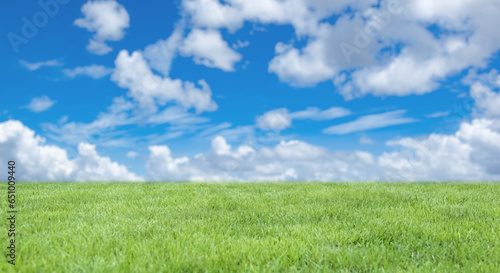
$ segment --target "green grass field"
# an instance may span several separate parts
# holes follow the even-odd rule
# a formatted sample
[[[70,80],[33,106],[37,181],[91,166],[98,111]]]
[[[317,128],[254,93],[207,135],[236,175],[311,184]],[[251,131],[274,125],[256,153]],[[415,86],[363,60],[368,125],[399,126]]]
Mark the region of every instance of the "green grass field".
[[[220,184],[178,184],[146,183],[142,184],[54,183],[20,184],[17,189],[17,257],[15,266],[8,264],[5,257],[0,266],[1,272],[332,272],[500,272],[500,184],[378,184],[374,183],[344,184],[303,183],[291,184],[270,183]],[[0,228],[3,253],[7,252],[7,198],[2,198],[0,205],[4,216]]]

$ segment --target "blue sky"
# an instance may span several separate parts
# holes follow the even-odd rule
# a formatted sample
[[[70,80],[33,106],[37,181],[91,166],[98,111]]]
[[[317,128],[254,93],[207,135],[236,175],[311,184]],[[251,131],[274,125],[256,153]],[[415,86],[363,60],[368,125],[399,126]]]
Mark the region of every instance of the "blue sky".
[[[69,168],[49,174],[36,170],[26,171],[25,178],[32,180],[385,180],[425,180],[498,179],[497,158],[489,153],[497,149],[498,77],[500,38],[493,28],[500,3],[484,0],[483,5],[464,0],[437,4],[430,1],[289,1],[217,1],[213,0],[153,1],[43,1],[28,3],[9,1],[1,12],[0,72],[3,86],[0,99],[0,145],[28,166],[52,160]],[[479,133],[483,128],[488,137],[466,134],[467,125]],[[35,33],[23,33],[27,25],[39,22]],[[39,150],[56,155],[30,155]],[[456,157],[459,167],[446,165]],[[346,45],[356,52],[346,56]]]

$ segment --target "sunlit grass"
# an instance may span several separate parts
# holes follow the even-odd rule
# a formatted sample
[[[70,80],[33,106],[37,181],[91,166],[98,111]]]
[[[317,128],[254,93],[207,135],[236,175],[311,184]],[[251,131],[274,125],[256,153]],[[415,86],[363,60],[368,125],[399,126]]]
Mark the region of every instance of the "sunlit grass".
[[[311,183],[282,184],[278,183],[190,184],[147,183],[141,184],[53,183],[18,184],[17,245],[18,256],[16,265],[12,266],[4,260],[0,265],[0,272],[284,272],[298,271],[305,272],[407,272],[500,272],[500,184],[379,184],[371,183],[333,184]],[[7,245],[6,198],[2,198],[0,207],[4,211],[0,231],[4,253]]]

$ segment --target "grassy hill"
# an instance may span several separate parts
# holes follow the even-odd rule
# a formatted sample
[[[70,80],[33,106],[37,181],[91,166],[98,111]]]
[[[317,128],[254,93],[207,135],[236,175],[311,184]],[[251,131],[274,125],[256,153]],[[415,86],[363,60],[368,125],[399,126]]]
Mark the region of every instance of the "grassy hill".
[[[15,267],[4,261],[0,264],[0,272],[332,272],[500,272],[500,184],[372,183],[331,184],[317,183],[174,184],[162,183],[127,184],[113,183],[19,183],[17,191],[17,257]],[[5,254],[7,245],[7,197],[0,201],[3,216],[0,224],[1,244]]]

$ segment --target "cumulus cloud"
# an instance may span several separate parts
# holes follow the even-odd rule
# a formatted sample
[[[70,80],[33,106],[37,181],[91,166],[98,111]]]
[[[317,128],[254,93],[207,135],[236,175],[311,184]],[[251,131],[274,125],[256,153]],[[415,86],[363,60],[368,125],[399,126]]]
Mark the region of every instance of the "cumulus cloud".
[[[31,63],[24,60],[19,60],[20,64],[30,71],[35,71],[43,67],[50,67],[61,66],[64,64],[58,60],[50,60],[46,61],[38,62]]]
[[[356,132],[382,128],[390,126],[412,123],[417,121],[416,119],[405,117],[404,118],[405,110],[399,110],[390,112],[378,114],[364,116],[359,118],[354,121],[338,125],[332,126],[323,130],[323,133],[327,134],[331,134],[342,135],[351,133]]]
[[[36,135],[34,131],[25,126],[20,121],[10,120],[5,122],[0,123],[0,150],[2,150],[0,158],[3,162],[14,159],[19,169],[18,178],[24,181],[140,181],[143,179],[128,171],[127,168],[113,161],[106,157],[102,157],[95,151],[96,146],[81,142],[78,146],[78,154],[76,158],[70,159],[66,150],[56,146],[45,144],[45,139]]]
[[[73,145],[86,140],[99,139],[99,144],[105,146],[117,146],[130,145],[139,137],[126,137],[124,133],[112,132],[117,128],[129,125],[155,125],[167,123],[176,127],[173,131],[164,134],[145,136],[149,143],[163,141],[181,136],[187,131],[192,130],[194,125],[208,122],[207,118],[198,116],[203,112],[215,111],[218,107],[212,98],[212,92],[207,82],[202,79],[196,83],[168,77],[172,59],[176,56],[179,46],[183,40],[183,30],[179,26],[170,37],[147,47],[142,51],[138,50],[131,53],[125,50],[120,51],[115,60],[115,66],[113,70],[100,65],[92,65],[63,70],[68,77],[74,77],[85,75],[94,78],[103,77],[111,73],[111,80],[120,87],[128,90],[128,98],[120,97],[115,98],[112,104],[93,121],[89,123],[82,123],[72,122],[61,124],[53,124],[45,123],[41,126],[49,132],[48,136],[52,139]],[[193,108],[195,113],[190,112]],[[156,74],[160,72],[163,76]]]
[[[177,156],[173,154],[169,147],[164,145],[151,146],[147,167],[149,173],[148,179],[160,181],[289,181],[364,181],[369,180],[394,181],[493,180],[500,179],[498,155],[500,151],[500,123],[486,119],[478,119],[471,122],[464,122],[455,135],[433,134],[422,139],[405,138],[387,143],[398,149],[393,152],[387,152],[377,157],[367,152],[359,151],[343,152],[333,151],[298,140],[284,141],[273,147],[265,147],[258,149],[245,145],[234,148],[221,136],[214,137],[212,147],[208,152],[189,157]],[[128,171],[125,167],[97,154],[94,145],[79,143],[76,158],[70,159],[66,150],[53,145],[46,145],[45,140],[18,121],[0,122],[0,144],[3,160],[16,159],[20,169],[20,179],[25,180],[76,181],[129,181],[139,181],[143,179]]]
[[[269,68],[269,72],[277,74],[281,81],[288,82],[294,86],[313,86],[320,82],[330,79],[334,76],[336,71],[323,60],[327,57],[320,53],[325,52],[325,44],[317,42],[312,42],[309,46],[303,49],[302,51],[291,46],[286,49],[283,49],[283,45],[279,43],[276,46],[276,50],[277,56],[270,61]]]
[[[476,163],[483,168],[486,172],[494,174],[500,174],[500,159],[498,155],[500,154],[500,124],[499,120],[481,119],[477,119],[470,123],[463,123],[459,132],[455,135],[464,142],[468,143],[471,149],[469,160]]]
[[[407,149],[403,152],[386,153],[378,159],[382,167],[392,169],[393,176],[403,179],[422,180],[467,180],[471,181],[486,180],[496,180],[500,178],[500,162],[497,155],[500,151],[500,128],[498,120],[478,119],[462,123],[459,130],[453,135],[432,134],[424,139],[405,138],[398,141],[391,142],[388,144],[401,146]]]
[[[492,134],[492,138],[470,141],[483,135],[479,128],[486,130],[489,125],[477,121],[473,124],[465,123],[456,135],[433,135],[421,140],[408,138],[389,143],[400,148],[397,152],[385,153],[378,157],[363,151],[341,152],[332,151],[296,140],[282,142],[274,147],[266,147],[259,150],[244,145],[234,149],[220,136],[213,139],[211,151],[191,157],[174,157],[167,146],[158,146],[150,147],[150,156],[148,167],[151,178],[155,180],[212,181],[236,181],[240,180],[255,181],[364,181],[368,180],[385,181],[410,181],[493,180],[499,178],[498,161],[494,155],[498,153],[499,133]],[[481,155],[487,155],[482,157],[475,156],[477,152]]]
[[[72,69],[64,69],[63,72],[66,75],[71,78],[74,78],[82,75],[90,77],[94,79],[98,79],[106,76],[112,73],[113,69],[105,67],[106,66],[93,64],[94,65],[86,66],[82,66],[76,67]]]
[[[488,86],[492,86],[494,88],[499,88],[500,86],[500,75],[496,69],[492,69],[488,72],[482,73],[478,73],[478,69],[472,68],[470,68],[466,76],[462,79],[462,83],[466,85],[472,85],[476,83],[481,83]]]
[[[229,125],[223,124],[205,134],[221,133],[213,139],[210,151],[190,157],[176,155],[165,145],[150,146],[147,167],[150,179],[202,181],[213,180],[311,180],[328,181],[351,180],[496,180],[500,179],[498,155],[500,151],[499,94],[494,88],[500,85],[500,77],[493,75],[490,85],[477,82],[476,68],[485,68],[489,60],[500,48],[500,36],[496,35],[500,2],[491,0],[476,1],[388,0],[377,1],[369,0],[312,1],[300,0],[184,0],[180,3],[184,20],[194,29],[185,36],[183,26],[177,28],[169,39],[161,40],[142,51],[121,51],[116,59],[112,80],[125,89],[132,100],[115,101],[108,111],[89,124],[65,123],[60,126],[47,126],[50,132],[58,132],[64,137],[74,135],[65,132],[98,131],[133,124],[158,124],[183,120],[196,123],[207,121],[186,112],[192,108],[198,113],[217,109],[209,85],[201,79],[197,84],[169,78],[171,63],[176,54],[192,57],[195,63],[231,72],[242,57],[236,50],[246,43],[228,44],[220,33],[233,34],[247,23],[292,25],[298,42],[277,42],[274,57],[269,62],[268,71],[276,74],[280,80],[295,86],[311,86],[330,80],[347,100],[371,94],[377,96],[403,96],[428,93],[438,88],[443,79],[470,69],[467,80],[472,86],[469,94],[477,102],[473,121],[464,121],[454,135],[434,134],[417,138],[404,138],[387,142],[392,150],[379,156],[363,151],[338,152],[297,140],[283,141],[274,146],[258,148],[247,145],[234,147],[228,143],[232,136],[254,132],[255,125],[220,131]],[[35,168],[26,176],[51,180],[66,179],[121,179],[116,177],[138,178],[124,167],[98,155],[93,145],[79,143],[77,159],[69,159],[64,150],[45,143],[25,126],[0,123],[0,144],[4,150],[21,158],[29,165],[27,158],[38,158],[42,161],[60,162],[59,167],[47,173]],[[90,1],[81,8],[86,17],[75,20],[76,25],[95,33],[88,46],[89,51],[105,55],[113,49],[106,42],[123,39],[130,20],[127,11],[115,1]],[[315,107],[293,113],[284,108],[267,112],[256,119],[257,127],[263,130],[283,130],[292,126],[293,120],[329,120],[349,115],[350,111],[340,108],[321,110]],[[344,134],[409,123],[417,121],[406,116],[404,110],[361,117],[353,121],[327,128],[324,132],[330,134]],[[164,140],[183,132],[169,132],[156,138]],[[17,139],[32,143],[26,150],[21,149]],[[361,143],[371,144],[370,138],[360,138]],[[25,66],[36,70],[43,65]],[[12,136],[7,132],[22,132]],[[167,107],[171,102],[179,106]],[[47,163],[41,167],[49,169]]]
[[[218,68],[224,71],[234,71],[234,64],[241,60],[242,56],[229,47],[228,43],[224,41],[220,32],[215,30],[209,30],[193,29],[183,42],[179,49],[182,55],[187,56],[193,56],[195,63],[207,66],[207,67]]]
[[[378,96],[405,96],[413,94],[424,94],[437,90],[442,80],[470,68],[483,68],[491,57],[500,49],[500,39],[493,26],[499,23],[500,2],[491,0],[475,1],[466,0],[454,1],[411,0],[407,1],[391,0],[384,0],[375,6],[375,2],[370,0],[344,1],[268,0],[264,1],[236,0],[221,1],[211,0],[183,0],[182,5],[183,11],[189,15],[190,21],[196,28],[227,29],[231,33],[241,29],[245,23],[291,25],[295,29],[297,40],[307,41],[305,46],[278,42],[275,49],[275,56],[269,63],[269,72],[274,73],[283,81],[295,86],[313,86],[320,82],[333,81],[342,95],[347,99],[351,99],[371,94]],[[336,20],[324,20],[332,17]]]
[[[496,180],[500,179],[500,162],[497,157],[500,152],[500,121],[489,108],[496,109],[494,105],[479,103],[475,108],[482,109],[485,116],[462,122],[456,133],[448,135],[437,133],[417,138],[403,138],[386,142],[393,150],[377,156],[365,151],[334,151],[298,140],[281,141],[278,145],[258,148],[245,144],[234,147],[222,136],[214,137],[209,151],[191,157],[175,155],[167,145],[155,145],[149,147],[149,157],[146,164],[149,179],[159,181],[332,181],[461,181]],[[124,167],[98,154],[94,145],[79,143],[76,158],[70,159],[66,150],[52,145],[46,145],[43,138],[36,136],[34,132],[18,121],[0,122],[0,147],[3,152],[0,156],[14,158],[19,162],[19,167],[27,170],[22,172],[24,180],[138,180],[142,179]],[[496,93],[497,89],[476,90],[484,86],[472,85],[471,93],[485,94]],[[116,103],[112,110],[117,113],[131,107],[127,101]],[[399,117],[405,112],[395,111],[385,115]],[[474,96],[481,102],[482,96]],[[137,155],[129,152],[129,156]],[[310,111],[320,113],[324,111]]]
[[[471,85],[470,95],[475,101],[477,107],[477,111],[483,116],[494,118],[500,118],[500,93],[494,91],[482,83],[478,82]]]
[[[256,121],[257,127],[263,130],[282,130],[287,128],[291,126],[292,122],[289,116],[288,109],[282,108],[283,109],[278,109],[266,112],[264,115],[258,117]]]
[[[350,1],[346,0],[338,1],[309,1],[301,0],[297,1],[263,0],[230,0],[222,2],[215,0],[183,0],[182,7],[185,12],[190,15],[191,21],[194,25],[204,28],[227,28],[230,32],[234,32],[243,27],[244,23],[248,21],[264,24],[292,24],[298,34],[308,33],[315,30],[318,22],[334,13],[338,13],[348,6],[355,8],[374,3],[370,0]]]
[[[157,105],[165,106],[167,102],[173,101],[187,109],[191,108],[195,108],[198,113],[205,111],[213,111],[217,109],[217,105],[212,99],[212,93],[208,84],[203,80],[198,81],[199,88],[193,82],[184,82],[178,79],[172,79],[168,77],[162,77],[153,73],[143,55],[140,51],[136,51],[130,54],[125,50],[121,50],[115,61],[115,69],[111,78],[114,81],[121,87],[129,90],[128,95],[139,103],[140,107],[144,109],[150,109],[154,113],[157,109]]]
[[[183,39],[183,30],[178,26],[171,35],[170,37],[164,40],[160,40],[154,44],[147,46],[144,50],[144,58],[146,58],[151,68],[159,72],[164,76],[168,76],[170,72],[172,61],[175,57]]]
[[[227,72],[235,71],[234,65],[242,59],[241,55],[234,50],[247,46],[250,42],[241,42],[240,40],[235,44],[231,48],[221,35],[220,31],[212,29],[201,29],[197,28],[190,30],[186,37],[184,35],[185,30],[183,24],[179,23],[174,30],[170,37],[164,40],[160,40],[153,44],[146,47],[143,54],[147,60],[151,68],[159,72],[164,76],[168,76],[171,68],[172,60],[179,54],[185,57],[192,57],[195,64],[203,65],[207,67],[220,69]]]
[[[130,18],[128,13],[124,6],[113,0],[108,0],[104,1],[88,1],[82,6],[81,10],[85,17],[76,19],[73,23],[78,27],[87,29],[90,32],[95,33],[92,39],[90,39],[87,48],[90,52],[99,55],[104,55],[108,53],[113,49],[104,42],[109,41],[120,41],[125,35],[125,29],[129,27]]]
[[[170,60],[167,54],[173,54],[167,44],[175,44],[176,38],[171,38],[165,44],[161,41],[154,45],[146,48],[146,53],[135,51],[130,54],[125,50],[120,51],[115,61],[115,67],[112,73],[111,78],[118,86],[128,90],[128,98],[120,97],[115,98],[107,111],[100,113],[96,119],[89,123],[82,123],[72,122],[60,124],[43,123],[42,127],[49,132],[48,137],[54,140],[74,145],[80,142],[98,139],[101,146],[121,146],[133,144],[139,137],[127,137],[125,133],[113,132],[118,128],[129,125],[155,125],[167,123],[176,127],[173,131],[158,135],[152,135],[145,137],[149,143],[163,141],[181,136],[187,131],[192,130],[194,125],[208,122],[207,118],[198,116],[204,111],[214,111],[219,107],[212,99],[212,92],[209,85],[203,80],[199,80],[197,84],[190,82],[159,75],[153,72],[152,66],[157,70],[163,70],[167,75],[170,67],[161,65],[161,60],[154,66],[155,55]],[[93,65],[63,71],[70,77],[85,75],[95,78],[106,76],[110,71],[107,67]],[[144,54],[149,56],[147,61]],[[193,114],[190,109],[195,109]]]
[[[370,153],[361,151],[342,152],[330,150],[297,140],[284,141],[273,147],[264,147],[258,150],[246,145],[233,149],[222,136],[216,136],[212,142],[212,149],[205,153],[191,157],[175,157],[167,146],[150,146],[150,155],[147,165],[152,180],[183,181],[310,181],[464,181],[493,180],[500,179],[500,162],[497,155],[500,151],[500,124],[487,120],[475,120],[471,123],[464,122],[455,135],[433,134],[422,139],[405,138],[387,143],[398,150],[392,152],[386,152],[377,157]]]
[[[51,99],[48,96],[44,95],[40,97],[33,98],[29,104],[25,106],[22,108],[26,108],[33,112],[38,113],[45,111],[51,108],[56,102]]]
[[[297,180],[306,181],[314,180],[318,181],[351,180],[361,179],[366,172],[374,163],[374,157],[368,153],[357,151],[352,153],[336,152],[331,152],[326,149],[297,140],[283,141],[274,147],[265,147],[257,150],[247,145],[242,145],[236,148],[228,144],[225,138],[217,135],[212,141],[212,149],[205,153],[196,155],[191,158],[174,156],[168,146],[150,146],[150,157],[147,164],[150,176],[152,180],[181,181],[283,181]]]
[[[493,180],[500,179],[498,155],[500,151],[500,125],[497,121],[478,119],[470,123],[465,121],[455,135],[434,134],[422,139],[407,138],[387,143],[396,147],[397,151],[384,153],[378,157],[367,152],[359,151],[343,152],[333,151],[298,140],[284,141],[273,147],[265,147],[258,149],[245,145],[234,148],[221,136],[214,137],[212,147],[208,152],[189,157],[175,156],[167,145],[151,146],[147,167],[149,173],[148,179],[160,181],[289,181],[364,181],[368,180],[393,181]],[[143,179],[130,172],[123,166],[97,154],[94,145],[82,143],[78,145],[77,157],[71,160],[66,150],[53,145],[45,145],[45,140],[18,121],[0,122],[0,147],[3,152],[0,156],[3,160],[15,159],[18,163],[21,180],[78,181],[139,181]]]

